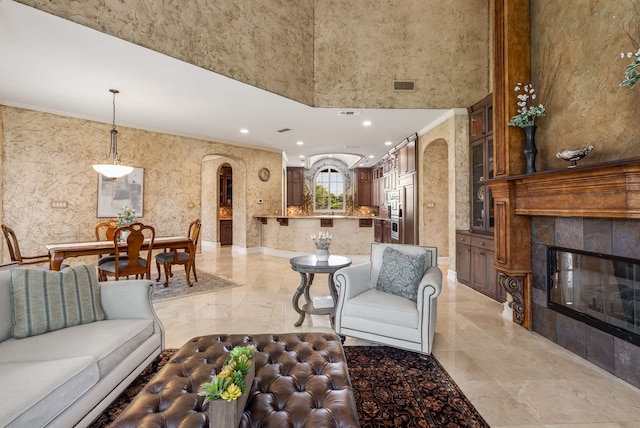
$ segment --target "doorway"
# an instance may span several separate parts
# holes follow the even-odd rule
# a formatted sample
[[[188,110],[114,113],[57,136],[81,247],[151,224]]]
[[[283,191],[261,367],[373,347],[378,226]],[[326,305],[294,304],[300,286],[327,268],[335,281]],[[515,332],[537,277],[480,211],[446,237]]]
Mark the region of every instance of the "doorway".
[[[219,241],[221,246],[232,245],[233,241],[233,171],[230,163],[222,163],[218,169],[219,182],[218,191],[219,189],[218,208],[218,221]]]

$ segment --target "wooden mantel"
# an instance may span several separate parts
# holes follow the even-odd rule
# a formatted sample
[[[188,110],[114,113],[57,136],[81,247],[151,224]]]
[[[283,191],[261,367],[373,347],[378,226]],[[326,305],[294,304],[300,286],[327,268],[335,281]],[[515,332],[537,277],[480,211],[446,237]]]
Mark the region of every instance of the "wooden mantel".
[[[515,185],[515,211],[516,215],[574,217],[617,218],[640,219],[640,158],[627,160],[539,173],[508,177]]]

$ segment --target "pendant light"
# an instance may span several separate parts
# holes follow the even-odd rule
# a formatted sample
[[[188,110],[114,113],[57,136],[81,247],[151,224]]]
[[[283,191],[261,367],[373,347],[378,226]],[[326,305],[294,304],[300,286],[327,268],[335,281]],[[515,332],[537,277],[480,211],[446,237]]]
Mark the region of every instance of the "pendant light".
[[[109,90],[113,95],[113,121],[112,128],[110,132],[111,136],[110,149],[104,163],[100,164],[94,164],[93,169],[98,172],[109,178],[114,179],[122,177],[132,172],[134,168],[130,166],[121,165],[121,159],[117,150],[117,132],[115,122],[115,95],[120,92],[114,88]]]

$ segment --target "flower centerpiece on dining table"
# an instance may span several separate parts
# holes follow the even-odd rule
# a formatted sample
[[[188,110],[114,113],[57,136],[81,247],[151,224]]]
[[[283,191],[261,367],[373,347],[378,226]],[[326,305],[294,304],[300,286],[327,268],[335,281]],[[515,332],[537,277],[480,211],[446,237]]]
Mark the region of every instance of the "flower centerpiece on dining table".
[[[124,205],[121,210],[116,214],[117,218],[117,227],[123,227],[128,226],[137,221],[135,209],[132,208],[127,205]],[[128,231],[122,231],[121,237],[123,241],[122,242],[126,241],[128,236],[130,232]]]
[[[324,262],[328,261],[330,255],[329,252],[329,247],[331,243],[332,239],[332,235],[324,231],[320,231],[317,237],[315,235],[311,235],[311,239],[312,239],[316,248],[316,260]]]
[[[202,383],[198,395],[204,397],[203,405],[209,403],[208,414],[210,427],[225,427],[238,426],[248,395],[248,391],[251,387],[255,374],[255,368],[253,360],[257,348],[253,345],[237,346],[230,351],[229,356],[217,374],[212,373],[210,382]]]
[[[526,162],[526,173],[532,173],[536,172],[535,165],[535,158],[537,153],[537,149],[535,145],[535,133],[536,129],[535,120],[539,117],[544,116],[545,108],[542,104],[535,105],[534,101],[538,98],[532,83],[524,84],[518,83],[513,90],[518,93],[516,103],[518,107],[517,114],[512,117],[508,123],[510,126],[514,126],[522,128],[525,134],[525,148],[523,150]]]

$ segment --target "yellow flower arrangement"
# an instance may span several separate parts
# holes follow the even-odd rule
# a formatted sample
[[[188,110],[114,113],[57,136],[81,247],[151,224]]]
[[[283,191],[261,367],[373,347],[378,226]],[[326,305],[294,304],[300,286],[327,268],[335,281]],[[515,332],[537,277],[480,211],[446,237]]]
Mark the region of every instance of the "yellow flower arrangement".
[[[256,351],[255,346],[249,345],[247,346],[236,346],[230,352],[230,356],[226,361],[218,374],[212,374],[212,381],[201,385],[201,389],[198,395],[205,397],[204,404],[214,400],[221,399],[228,401],[232,401],[237,399],[246,392],[247,385],[244,378],[252,364],[252,359]]]

